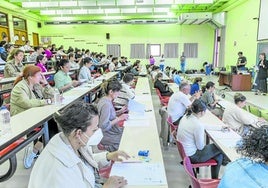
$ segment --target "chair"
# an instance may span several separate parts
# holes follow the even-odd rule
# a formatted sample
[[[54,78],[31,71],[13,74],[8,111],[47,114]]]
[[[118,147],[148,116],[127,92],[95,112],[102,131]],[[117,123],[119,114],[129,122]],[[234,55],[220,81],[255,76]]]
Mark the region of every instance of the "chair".
[[[192,187],[195,188],[217,188],[218,185],[220,181],[220,179],[197,179],[194,174],[193,167],[193,165],[192,165],[189,157],[185,157],[183,161],[184,165],[184,168],[186,172],[189,176],[191,180]]]
[[[260,117],[260,111],[257,106],[256,108],[255,106],[249,105],[248,108],[250,113],[251,113],[259,117]]]
[[[168,116],[167,121],[167,122],[169,126],[170,134],[174,140],[176,140],[177,134],[177,130],[178,126],[173,124],[171,117],[172,116]]]
[[[166,106],[167,106],[168,102],[170,97],[168,96],[162,96],[159,90],[160,89],[155,88],[156,93],[158,96],[160,100],[161,105]]]
[[[194,169],[198,169],[196,170],[198,174],[199,171],[198,168],[200,167],[209,166],[213,166],[217,165],[217,163],[214,159],[210,159],[207,161],[198,163],[192,164],[192,166]],[[181,158],[184,159],[185,157],[189,157],[187,156],[186,156],[182,143],[180,141],[176,140],[176,142],[177,148]]]

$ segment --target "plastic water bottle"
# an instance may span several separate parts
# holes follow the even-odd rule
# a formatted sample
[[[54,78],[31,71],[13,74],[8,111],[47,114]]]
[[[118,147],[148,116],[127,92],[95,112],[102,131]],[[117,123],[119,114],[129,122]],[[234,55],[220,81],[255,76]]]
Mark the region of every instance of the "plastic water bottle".
[[[0,112],[1,131],[0,134],[2,135],[6,133],[11,130],[10,123],[10,113],[6,107],[7,106],[2,106]]]
[[[56,105],[60,105],[61,103],[61,98],[59,90],[56,88],[55,87],[54,98],[54,104]]]

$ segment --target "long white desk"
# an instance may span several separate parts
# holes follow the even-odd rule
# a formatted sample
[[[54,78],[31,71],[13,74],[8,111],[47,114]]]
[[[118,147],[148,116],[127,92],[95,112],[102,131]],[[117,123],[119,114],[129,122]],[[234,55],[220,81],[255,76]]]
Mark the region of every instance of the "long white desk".
[[[64,108],[76,101],[80,99],[102,84],[102,79],[110,79],[118,74],[114,72],[110,72],[112,73],[108,73],[104,76],[97,78],[93,85],[89,85],[86,83],[78,87],[72,89],[68,91],[63,94],[64,99],[62,105],[48,105],[40,107],[31,108],[14,116],[12,116],[10,124],[11,130],[7,132],[2,136],[0,138],[0,151],[4,149],[14,142],[32,132],[36,127],[42,127],[41,134],[44,134],[45,145],[48,140],[49,135],[48,134],[46,121],[52,118],[53,114],[59,110]],[[6,154],[0,157],[0,164],[4,163],[5,161],[10,159],[16,157],[16,153],[25,147],[29,143],[36,139],[36,137],[31,137],[29,138],[25,138],[24,142],[14,148]],[[16,160],[15,164],[11,163],[10,168],[15,168],[15,170],[13,169],[13,173],[7,175],[12,176],[15,171],[16,169]]]
[[[128,188],[131,187],[153,188],[158,187],[168,188],[166,177],[161,149],[160,144],[154,112],[150,89],[149,82],[147,77],[139,77],[138,80],[135,91],[136,96],[135,100],[145,105],[146,112],[143,119],[130,120],[132,121],[131,125],[127,124],[129,120],[125,122],[125,126],[119,148],[121,150],[123,150],[130,154],[130,156],[136,156],[137,158],[139,150],[149,150],[149,155],[150,161],[141,163],[116,163],[113,165],[111,173],[113,173],[114,168],[124,168],[124,174],[117,174],[119,175],[131,177],[139,177],[138,180],[143,178],[144,182],[137,180],[136,185],[131,184],[131,185],[124,186]],[[148,184],[145,182],[151,180],[148,180],[149,174],[146,175],[142,173],[142,170],[138,174],[136,170],[131,170],[130,165],[134,168],[144,164],[145,166],[143,170],[146,171],[145,167],[152,168],[157,168],[158,172],[155,172],[161,175],[161,180],[157,179],[156,182],[151,182]],[[131,183],[133,179],[130,177],[129,182]],[[128,170],[126,173],[126,169]]]

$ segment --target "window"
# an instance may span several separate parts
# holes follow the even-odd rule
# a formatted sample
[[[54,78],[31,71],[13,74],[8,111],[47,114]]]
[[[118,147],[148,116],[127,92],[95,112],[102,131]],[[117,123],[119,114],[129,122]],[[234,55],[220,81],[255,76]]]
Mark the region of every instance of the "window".
[[[198,43],[185,43],[184,46],[184,55],[188,58],[197,58],[198,56]]]
[[[147,44],[147,58],[151,57],[149,56],[151,55],[155,57],[160,57],[161,53],[161,45],[159,44]]]
[[[168,43],[164,44],[164,54],[166,58],[178,58],[178,43]]]
[[[16,17],[13,17],[13,23],[14,29],[22,30],[26,31],[27,29],[26,24],[26,20]]]
[[[121,55],[121,48],[119,44],[107,44],[107,55],[113,55],[115,57],[120,57]]]
[[[143,44],[131,44],[131,48],[130,57],[132,59],[138,58],[136,59],[144,59],[145,57],[145,45]]]
[[[0,12],[0,25],[3,26],[8,26],[8,24],[7,15],[3,13]]]

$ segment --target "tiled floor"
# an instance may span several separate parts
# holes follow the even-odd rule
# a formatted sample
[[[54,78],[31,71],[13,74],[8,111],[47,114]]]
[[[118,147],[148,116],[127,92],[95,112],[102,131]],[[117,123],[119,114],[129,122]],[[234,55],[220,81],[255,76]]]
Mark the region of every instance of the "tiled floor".
[[[162,149],[163,156],[167,179],[169,188],[187,188],[190,184],[190,182],[185,172],[184,171],[183,167],[180,163],[181,160],[178,154],[178,153],[177,149],[175,145],[170,145],[167,150]],[[24,150],[23,150],[19,152],[18,152],[17,156],[18,166],[17,164],[17,169],[14,176],[7,181],[0,183],[0,188],[26,188],[29,180],[30,172],[31,174],[31,169],[24,169],[22,161],[24,152]],[[158,113],[160,106],[159,100],[156,94],[152,90],[152,95],[154,103],[154,107],[158,126],[158,130],[160,130],[160,126],[161,118],[159,114]],[[210,171],[208,167],[202,167],[200,170],[200,177],[209,177],[210,175]],[[4,171],[5,171],[8,165],[7,163],[0,165],[0,174]],[[221,172],[225,169],[223,168],[222,167]]]

